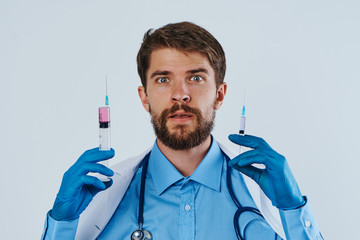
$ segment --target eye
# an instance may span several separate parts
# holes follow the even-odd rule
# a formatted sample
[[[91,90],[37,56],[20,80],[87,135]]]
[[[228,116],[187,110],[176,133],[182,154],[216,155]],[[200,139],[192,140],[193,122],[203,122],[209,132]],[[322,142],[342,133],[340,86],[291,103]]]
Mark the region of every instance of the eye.
[[[156,80],[158,81],[156,82],[161,83],[165,83],[169,82],[169,79],[165,77],[162,77]]]
[[[203,80],[203,78],[201,76],[197,75],[194,76],[189,79],[192,81],[199,82]]]

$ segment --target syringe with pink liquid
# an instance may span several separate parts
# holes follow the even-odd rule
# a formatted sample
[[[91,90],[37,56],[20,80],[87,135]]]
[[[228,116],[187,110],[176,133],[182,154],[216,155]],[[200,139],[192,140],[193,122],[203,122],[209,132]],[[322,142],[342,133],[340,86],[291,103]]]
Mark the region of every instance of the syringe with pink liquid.
[[[107,90],[107,76],[106,78],[106,89],[105,106],[99,107],[99,147],[100,151],[106,151],[111,149],[111,142],[110,121],[110,113],[109,100]],[[102,175],[98,178],[103,181],[108,181],[111,179]],[[100,162],[104,165],[108,167],[109,165],[107,160]]]

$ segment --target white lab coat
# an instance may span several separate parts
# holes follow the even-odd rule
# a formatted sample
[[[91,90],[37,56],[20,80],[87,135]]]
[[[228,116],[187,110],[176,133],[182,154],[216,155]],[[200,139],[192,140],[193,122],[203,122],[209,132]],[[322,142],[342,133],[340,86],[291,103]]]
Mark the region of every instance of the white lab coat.
[[[122,199],[130,184],[133,177],[139,166],[139,165],[145,156],[151,149],[148,150],[136,157],[122,161],[112,167],[114,172],[113,181],[113,185],[108,190],[98,193],[80,216],[75,239],[82,240],[96,239],[101,232],[106,226]],[[286,239],[278,209],[273,206],[271,202],[256,183],[247,176],[243,175],[245,182],[254,201],[258,208],[274,231],[284,239]],[[235,157],[229,150],[219,143],[220,148],[231,158]]]

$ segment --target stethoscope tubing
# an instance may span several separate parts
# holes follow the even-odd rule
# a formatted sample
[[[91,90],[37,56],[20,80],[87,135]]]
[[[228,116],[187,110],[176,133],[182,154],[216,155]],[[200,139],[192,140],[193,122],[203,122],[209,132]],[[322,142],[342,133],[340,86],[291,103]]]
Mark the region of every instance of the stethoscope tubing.
[[[223,153],[226,159],[227,164],[227,168],[226,179],[228,190],[231,197],[238,209],[235,213],[234,215],[233,222],[235,232],[238,239],[239,240],[244,240],[244,238],[242,237],[240,229],[239,224],[240,215],[245,212],[252,212],[262,217],[263,217],[261,213],[258,209],[251,207],[246,207],[242,206],[236,197],[234,193],[233,188],[231,177],[231,173],[232,169],[229,165],[230,158],[224,153]]]
[[[143,229],[144,218],[143,215],[144,204],[145,186],[146,175],[148,166],[148,162],[150,154],[150,151],[144,158],[142,162],[143,166],[142,167],[141,181],[140,190],[139,202],[138,223],[138,229],[134,231],[131,235],[131,240],[152,240],[152,236],[150,232]]]
[[[148,166],[148,162],[150,154],[150,151],[145,157],[143,163],[142,173],[141,178],[140,192],[139,201],[139,209],[138,222],[139,226],[142,226],[144,221],[143,215],[144,203],[145,183],[147,170]]]

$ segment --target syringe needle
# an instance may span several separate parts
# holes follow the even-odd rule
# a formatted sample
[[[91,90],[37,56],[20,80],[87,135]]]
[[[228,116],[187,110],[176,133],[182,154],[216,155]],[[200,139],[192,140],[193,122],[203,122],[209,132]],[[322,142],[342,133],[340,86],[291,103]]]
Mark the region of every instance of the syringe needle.
[[[108,88],[107,75],[106,76],[106,93],[105,104],[106,106],[109,105],[108,92]]]
[[[244,88],[244,95],[243,106],[245,106],[246,96],[246,88]]]
[[[107,75],[106,76],[106,95],[108,95],[108,88]]]

